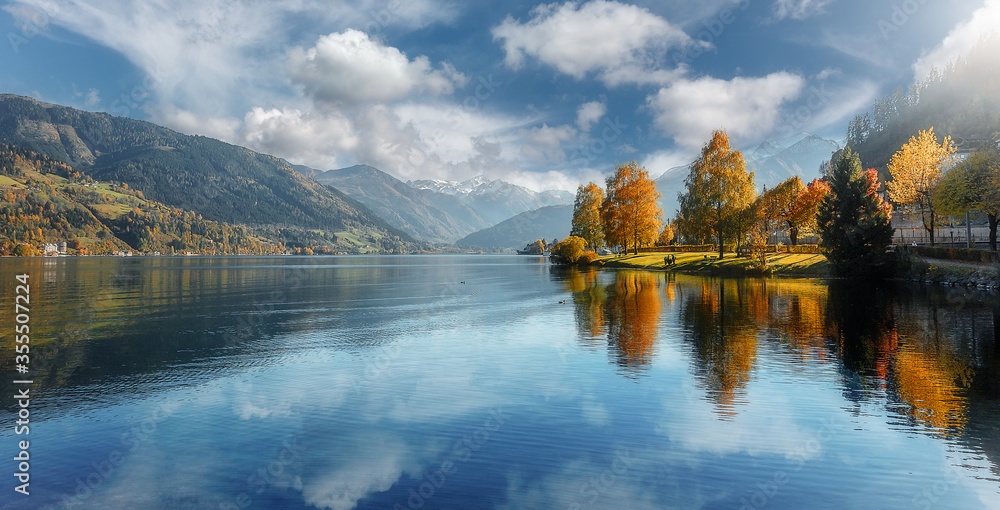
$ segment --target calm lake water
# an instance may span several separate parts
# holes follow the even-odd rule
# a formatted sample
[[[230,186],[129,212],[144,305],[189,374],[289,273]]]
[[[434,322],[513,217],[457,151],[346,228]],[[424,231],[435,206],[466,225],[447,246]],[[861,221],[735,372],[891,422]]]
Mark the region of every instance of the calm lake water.
[[[16,392],[12,341],[15,273],[30,273],[32,348],[30,436],[14,435],[17,407],[9,396],[2,401],[0,451],[5,459],[0,508],[151,509],[315,508],[324,509],[769,509],[1000,508],[1000,301],[995,294],[897,284],[875,288],[812,280],[736,280],[630,271],[582,271],[552,268],[540,258],[471,256],[44,259],[0,261],[3,395]],[[14,492],[17,440],[30,439],[30,497]]]

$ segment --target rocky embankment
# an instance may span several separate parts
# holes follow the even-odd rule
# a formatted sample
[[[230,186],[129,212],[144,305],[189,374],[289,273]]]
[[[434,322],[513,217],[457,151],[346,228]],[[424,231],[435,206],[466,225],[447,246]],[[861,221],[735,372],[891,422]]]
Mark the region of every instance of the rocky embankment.
[[[960,262],[914,256],[908,268],[903,268],[903,277],[921,282],[958,287],[973,288],[996,291],[1000,290],[1000,265],[994,264],[980,264]]]

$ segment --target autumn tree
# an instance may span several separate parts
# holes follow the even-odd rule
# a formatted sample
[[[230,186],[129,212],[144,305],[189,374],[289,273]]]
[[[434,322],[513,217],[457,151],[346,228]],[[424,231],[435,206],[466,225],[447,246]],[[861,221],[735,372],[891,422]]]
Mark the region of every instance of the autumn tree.
[[[711,237],[717,239],[720,259],[724,257],[724,246],[727,239],[741,240],[752,224],[747,222],[748,210],[755,200],[754,173],[747,171],[744,159],[740,152],[731,150],[728,135],[722,130],[715,132],[711,141],[703,147],[701,156],[692,164],[690,172],[685,181],[687,192],[679,194],[680,212],[686,229],[696,237]]]
[[[763,193],[757,198],[757,210],[758,218],[765,233],[765,242],[769,240],[770,233],[775,230],[782,230],[786,226],[796,200],[805,187],[798,176],[793,176],[769,190],[765,189]]]
[[[795,199],[789,212],[785,219],[788,227],[791,246],[796,246],[801,233],[815,230],[817,226],[817,214],[819,206],[824,197],[830,192],[830,185],[822,179],[814,179],[811,183],[803,188]]]
[[[587,186],[579,185],[574,205],[571,235],[582,238],[592,250],[596,250],[604,240],[604,231],[601,218],[601,207],[604,200],[604,191],[597,185],[590,181]]]
[[[892,179],[886,186],[890,198],[899,205],[915,205],[919,207],[924,228],[928,231],[932,247],[934,244],[934,233],[936,221],[936,214],[931,197],[932,191],[940,178],[943,166],[949,163],[955,150],[950,137],[946,136],[940,145],[932,128],[925,131],[919,131],[918,135],[913,137],[891,158],[888,169]]]
[[[659,237],[656,244],[659,246],[669,246],[674,239],[675,235],[674,229],[672,224],[668,219],[665,223],[663,228],[660,233]]]
[[[553,245],[551,249],[551,258],[553,262],[561,264],[573,264],[577,262],[584,251],[586,241],[580,237],[572,235]]]
[[[656,185],[644,168],[641,168],[634,162],[617,166],[615,172],[606,182],[607,193],[601,208],[601,217],[606,241],[609,246],[621,246],[627,252],[630,245],[637,254],[641,245],[651,245],[657,239],[662,212],[658,204],[659,194],[656,189]]]
[[[830,193],[825,196],[820,203],[817,220],[821,236],[820,245],[825,251],[833,273],[838,276],[859,278],[884,276],[889,266],[887,251],[892,239],[893,231],[891,224],[892,205],[884,202],[878,192],[880,186],[876,170],[863,171],[859,156],[848,148],[841,156],[830,177]]]
[[[1000,212],[1000,153],[995,150],[982,150],[974,153],[944,175],[932,193],[932,202],[935,208],[945,215],[957,215],[976,210],[980,211],[987,216],[990,231],[989,240],[991,250],[997,251],[997,238],[998,216]]]

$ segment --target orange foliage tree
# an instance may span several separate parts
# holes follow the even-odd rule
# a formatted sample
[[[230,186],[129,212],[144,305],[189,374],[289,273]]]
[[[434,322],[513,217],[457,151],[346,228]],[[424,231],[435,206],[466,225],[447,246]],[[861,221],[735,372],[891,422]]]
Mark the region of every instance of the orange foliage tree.
[[[830,192],[830,185],[819,179],[814,179],[811,183],[802,189],[795,198],[785,219],[788,226],[791,245],[797,245],[798,237],[800,233],[818,229],[817,216],[819,206],[826,194]]]
[[[607,192],[601,208],[601,215],[605,239],[609,246],[620,246],[627,252],[630,245],[637,254],[641,245],[651,245],[658,237],[662,211],[658,204],[659,194],[656,189],[656,185],[644,168],[640,168],[635,162],[617,166],[614,174],[606,180]]]

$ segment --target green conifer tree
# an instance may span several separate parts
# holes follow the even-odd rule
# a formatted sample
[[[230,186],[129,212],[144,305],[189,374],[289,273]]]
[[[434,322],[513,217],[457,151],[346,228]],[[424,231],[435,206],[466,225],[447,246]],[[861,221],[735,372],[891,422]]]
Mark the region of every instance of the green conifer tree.
[[[887,250],[892,240],[893,230],[890,222],[893,208],[878,195],[879,184],[876,170],[863,171],[859,156],[848,148],[840,157],[830,177],[831,190],[821,202],[817,217],[818,226],[822,237],[820,246],[826,251],[833,275],[850,278],[876,278],[890,276],[893,261]]]

